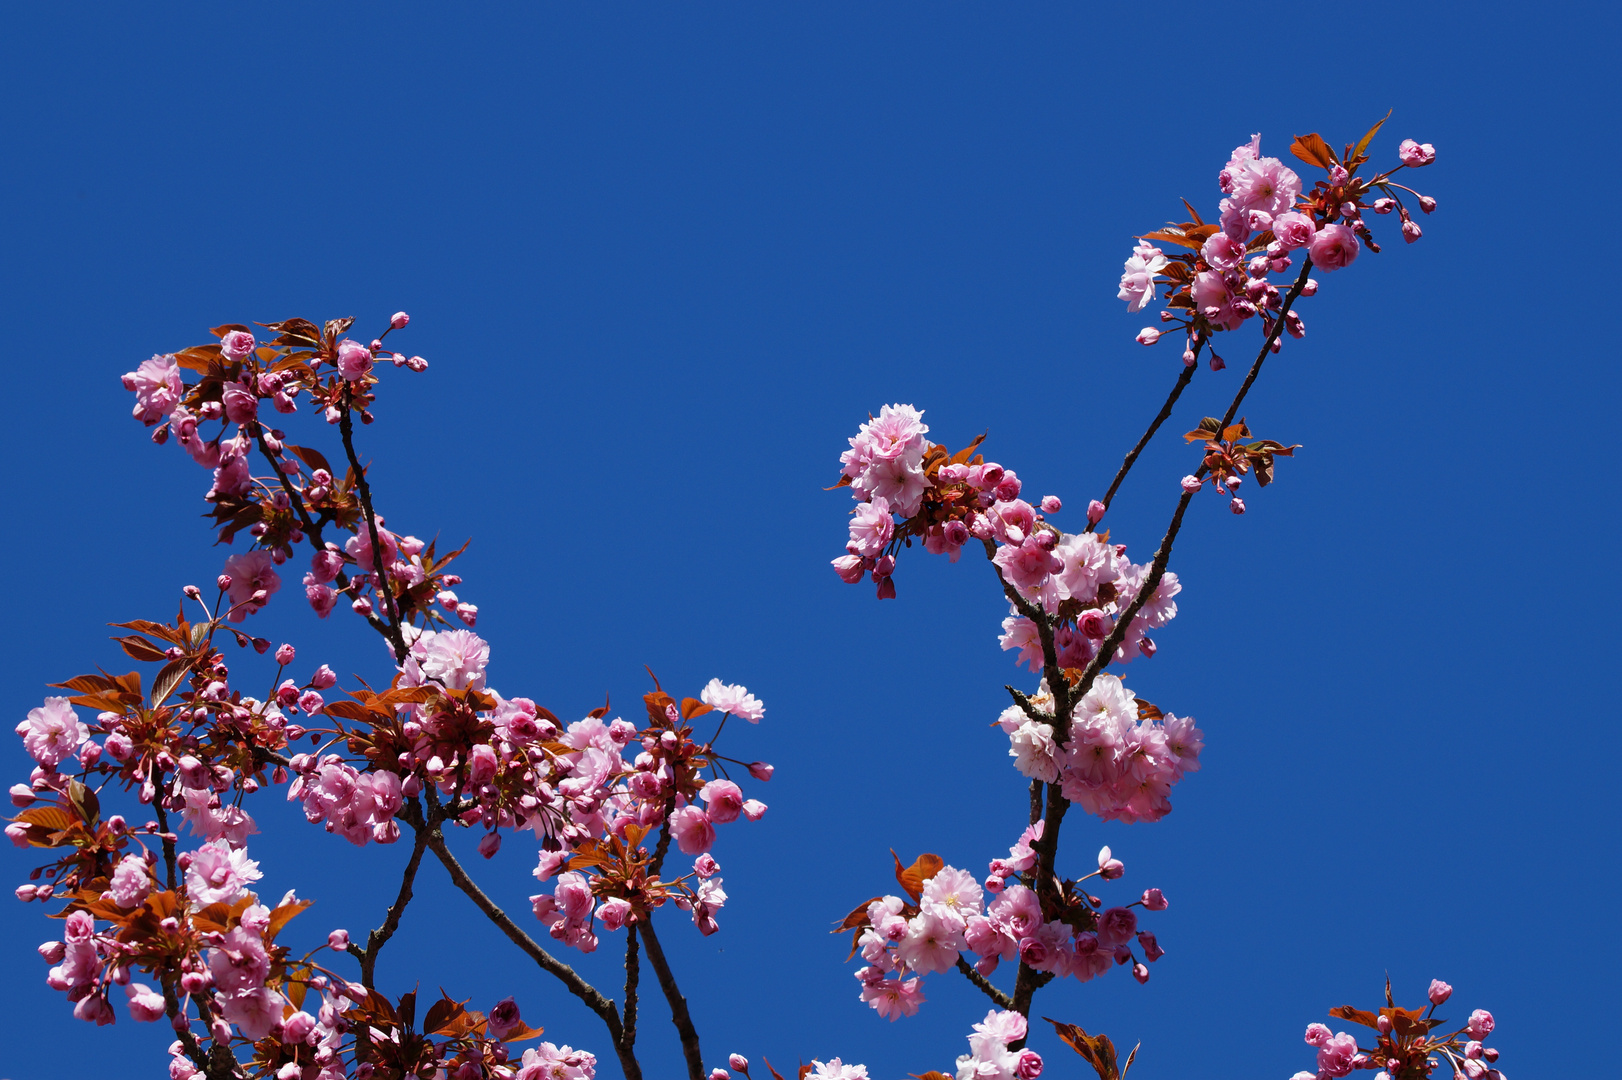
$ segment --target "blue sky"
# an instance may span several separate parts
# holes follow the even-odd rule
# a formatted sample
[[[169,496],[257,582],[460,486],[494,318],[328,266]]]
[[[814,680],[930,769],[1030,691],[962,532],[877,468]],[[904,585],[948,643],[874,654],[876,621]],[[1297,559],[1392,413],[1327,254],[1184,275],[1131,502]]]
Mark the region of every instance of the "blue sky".
[[[875,1078],[948,1067],[986,1003],[963,982],[932,976],[921,1015],[891,1026],[862,1005],[830,922],[887,884],[890,854],[930,850],[978,874],[1017,837],[1024,794],[991,722],[1018,676],[994,638],[1003,610],[983,565],[907,558],[893,603],[839,583],[826,564],[843,545],[846,494],[828,491],[845,438],[879,405],[907,400],[954,446],[989,428],[986,453],[1069,505],[1057,521],[1075,529],[1178,372],[1174,348],[1141,349],[1114,286],[1134,236],[1178,213],[1180,196],[1214,209],[1216,170],[1253,131],[1278,155],[1296,132],[1349,141],[1392,108],[1375,160],[1412,136],[1439,148],[1421,188],[1440,201],[1420,243],[1365,255],[1302,308],[1309,335],[1268,365],[1244,409],[1259,433],[1304,445],[1242,519],[1197,499],[1175,555],[1181,614],[1127,684],[1205,729],[1204,769],[1177,788],[1174,814],[1154,826],[1067,824],[1067,869],[1082,870],[1103,842],[1127,863],[1122,889],[1160,885],[1173,903],[1153,924],[1168,954],[1142,988],[1121,973],[1047,991],[1041,1011],[1143,1046],[1133,1076],[1287,1076],[1312,1062],[1299,1033],[1332,1005],[1373,1001],[1386,974],[1410,1001],[1436,976],[1497,1016],[1506,1072],[1577,1076],[1610,1062],[1594,1037],[1615,998],[1618,835],[1616,609],[1615,351],[1602,324],[1609,284],[1592,251],[1617,161],[1607,43],[1619,28],[1611,6],[1366,5],[1342,26],[1175,5],[1083,15],[1065,5],[513,6],[290,5],[11,8],[0,33],[6,233],[0,300],[13,413],[5,429],[16,610],[0,629],[7,724],[40,702],[46,683],[120,660],[104,623],[170,613],[180,585],[213,577],[223,559],[199,517],[205,474],[143,438],[117,376],[223,322],[412,313],[406,344],[433,364],[424,376],[387,372],[377,422],[361,435],[391,525],[471,545],[463,572],[494,650],[492,684],[570,716],[612,699],[631,714],[652,670],[689,694],[713,676],[750,685],[769,708],[733,751],[777,764],[762,822],[725,829],[717,851],[731,896],[717,937],[665,933],[710,1056],[865,1060]],[[549,1035],[613,1059],[594,1019],[509,949],[433,871],[379,970],[396,993],[419,981],[486,1004],[510,993]],[[78,1074],[160,1075],[164,1032],[130,1023],[94,1031],[73,1020],[32,951],[50,927],[19,904],[0,925],[0,1009],[33,1036],[0,1050],[0,1072],[16,1080],[58,1075],[68,1045]],[[304,931],[375,926],[405,850],[351,847],[308,826],[274,796],[258,800],[267,891],[316,898]],[[1111,511],[1112,537],[1147,559],[1194,457],[1169,439],[1147,453]],[[256,629],[342,671],[386,680],[387,656],[348,619],[319,623],[284,593]],[[482,868],[496,896],[521,909],[533,855],[514,842]],[[1241,373],[1198,374],[1168,431],[1225,406]],[[649,1001],[643,1028],[652,1076],[678,1067],[661,1002]],[[1044,1036],[1054,1076],[1085,1067]],[[0,754],[15,781],[28,767],[15,744]],[[608,981],[609,949],[581,964]]]

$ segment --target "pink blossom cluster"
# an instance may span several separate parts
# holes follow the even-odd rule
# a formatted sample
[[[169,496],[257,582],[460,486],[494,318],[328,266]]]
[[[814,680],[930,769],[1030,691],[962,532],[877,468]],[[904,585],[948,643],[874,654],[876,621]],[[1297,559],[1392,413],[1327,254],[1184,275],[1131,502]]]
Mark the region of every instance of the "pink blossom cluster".
[[[1022,485],[1015,471],[975,458],[960,462],[926,439],[920,411],[910,405],[886,405],[877,419],[863,425],[842,457],[841,486],[849,486],[858,505],[851,518],[847,554],[832,561],[835,571],[849,584],[871,575],[881,599],[896,595],[892,578],[900,548],[919,538],[926,550],[956,561],[970,539],[982,543],[1009,589],[1050,615],[1063,615],[1055,633],[1061,667],[1085,668],[1149,576],[1149,567],[1126,560],[1124,545],[1112,544],[1093,532],[1063,533],[1046,519],[1063,508],[1060,498],[1046,495],[1036,506],[1020,498]],[[1175,598],[1182,588],[1175,573],[1167,572],[1135,617],[1112,659],[1123,663],[1156,651],[1148,632],[1166,625],[1177,613]],[[1038,672],[1044,666],[1038,628],[1014,606],[1003,625],[1002,648],[1019,651],[1018,659]],[[1103,505],[1095,502],[1088,508],[1090,525],[1102,518]]]
[[[993,1009],[981,1022],[974,1024],[969,1039],[970,1053],[957,1057],[956,1080],[1033,1080],[1043,1072],[1043,1058],[1032,1049],[1009,1050],[1009,1044],[1024,1040],[1027,1033],[1027,1022],[1024,1016],[1015,1011]]]
[[[45,981],[51,989],[63,992],[74,1006],[74,1017],[101,1025],[114,1023],[116,1018],[109,999],[113,986],[122,980],[131,1016],[138,1021],[151,1022],[161,1018],[166,1010],[163,997],[145,984],[130,981],[127,970],[119,965],[121,950],[114,936],[96,933],[94,917],[82,910],[70,913],[63,925],[64,940],[45,942],[38,950],[47,963],[52,964]]]
[[[1313,266],[1328,273],[1350,265],[1365,245],[1378,252],[1364,212],[1399,214],[1403,239],[1412,244],[1422,233],[1398,191],[1408,192],[1425,214],[1435,209],[1435,201],[1391,180],[1393,172],[1434,162],[1434,148],[1407,140],[1399,148],[1400,165],[1368,180],[1354,175],[1364,160],[1360,149],[1342,161],[1320,139],[1309,149],[1299,140],[1296,152],[1325,167],[1328,177],[1303,195],[1303,179],[1278,158],[1261,156],[1259,134],[1250,141],[1237,147],[1219,173],[1219,225],[1209,226],[1198,220],[1141,238],[1126,262],[1118,294],[1133,313],[1146,307],[1162,285],[1169,285],[1168,307],[1160,313],[1161,323],[1174,323],[1188,332],[1184,363],[1193,364],[1199,346],[1210,343],[1213,332],[1236,329],[1249,319],[1259,317],[1265,334],[1274,337],[1277,320],[1292,337],[1304,337],[1304,324],[1294,310],[1286,311],[1281,290],[1267,276],[1286,272],[1299,254],[1309,255]],[[1157,342],[1163,331],[1150,327],[1142,330],[1136,339],[1147,346]],[[1190,248],[1193,253],[1170,256],[1152,240]],[[1308,278],[1299,295],[1314,296],[1318,283]],[[1219,370],[1225,363],[1212,351],[1211,366]]]
[[[1503,1080],[1503,1073],[1495,1067],[1500,1052],[1483,1044],[1495,1027],[1494,1017],[1484,1009],[1473,1010],[1464,1025],[1448,1035],[1434,1034],[1445,1022],[1433,1018],[1435,1011],[1451,997],[1453,987],[1440,980],[1432,980],[1428,991],[1429,1007],[1425,1010],[1403,1010],[1388,1004],[1376,1014],[1345,1007],[1331,1011],[1332,1016],[1353,1020],[1375,1030],[1374,1046],[1360,1047],[1356,1037],[1346,1032],[1333,1032],[1323,1023],[1308,1024],[1304,1041],[1316,1050],[1316,1071],[1298,1071],[1290,1080],[1338,1080],[1357,1070],[1378,1070],[1375,1080],[1426,1080],[1443,1061],[1451,1066],[1455,1080]]]
[[[295,545],[308,540],[316,549],[303,580],[306,599],[323,619],[344,599],[361,615],[382,617],[390,606],[409,599],[407,615],[423,614],[431,621],[445,621],[440,609],[472,627],[479,609],[451,591],[462,579],[444,572],[423,540],[386,531],[380,515],[368,522],[357,507],[354,472],[338,477],[320,453],[290,444],[286,432],[263,423],[259,405],[268,400],[279,413],[296,413],[298,394],[307,390],[330,424],[357,410],[369,424],[374,359],[387,355],[399,366],[421,371],[428,365],[419,357],[383,353],[381,338],[368,345],[337,335],[348,320],[330,324],[324,333],[298,319],[271,327],[279,336],[262,346],[246,328],[218,328],[219,343],[152,357],[123,377],[125,387],[136,394],[135,418],[154,429],[154,441],[165,442],[171,434],[197,463],[213,471],[213,483],[206,495],[227,544],[245,527],[259,546],[227,559],[219,585],[230,597],[227,619],[236,623],[263,608],[282,585],[276,568],[293,557]],[[342,544],[319,539],[321,526],[332,521],[351,533]],[[370,531],[374,524],[385,552],[382,561],[372,558]],[[255,476],[252,463],[257,452],[270,475]],[[397,312],[389,330],[407,326],[409,318]],[[203,376],[190,385],[182,380],[185,369]],[[201,428],[215,423],[220,427],[209,439]],[[386,581],[391,597],[386,599],[377,590]],[[316,535],[306,535],[311,522],[317,522]]]
[[[542,1041],[537,1047],[525,1049],[513,1080],[595,1080],[596,1057],[589,1052]]]
[[[1062,744],[1056,737],[1052,714],[1054,705],[1045,683],[1037,694],[1027,699],[1031,711],[1012,705],[999,716],[998,723],[1011,740],[1009,752],[1019,773],[1029,778],[1059,785],[1066,799],[1104,820],[1155,821],[1171,811],[1170,790],[1186,773],[1198,771],[1204,736],[1192,718],[1163,714],[1135,698],[1116,675],[1103,672],[1075,705]]]
[[[1036,866],[1033,844],[1041,837],[1044,823],[1039,821],[1025,831],[1006,859],[993,860],[984,890],[971,874],[946,865],[924,881],[916,905],[892,894],[869,903],[855,944],[865,963],[855,974],[862,986],[858,997],[891,1021],[916,1014],[924,999],[921,976],[951,970],[968,952],[979,955],[973,966],[981,975],[991,975],[1003,960],[1016,960],[1036,970],[1087,981],[1117,965],[1131,964],[1137,981],[1146,982],[1150,973],[1131,948],[1135,940],[1150,963],[1165,955],[1152,933],[1138,931],[1135,907],[1163,911],[1167,904],[1159,889],[1148,889],[1137,902],[1097,912],[1100,901],[1083,893],[1065,918],[1048,918],[1038,894],[1025,883],[1007,884]],[[1114,880],[1125,871],[1106,847],[1100,854],[1097,875]]]
[[[394,817],[403,805],[402,786],[399,776],[389,771],[358,772],[338,755],[326,755],[318,760],[311,755],[299,754],[290,759],[290,770],[295,774],[288,791],[288,801],[301,801],[307,821],[311,823],[324,823],[327,831],[337,833],[357,846],[373,840],[386,844],[399,839],[400,828]]]

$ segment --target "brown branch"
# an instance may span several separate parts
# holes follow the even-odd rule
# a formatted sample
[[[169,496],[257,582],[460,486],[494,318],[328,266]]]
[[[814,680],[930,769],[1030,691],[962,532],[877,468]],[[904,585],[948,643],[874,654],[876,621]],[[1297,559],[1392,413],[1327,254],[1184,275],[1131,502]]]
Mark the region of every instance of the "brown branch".
[[[529,936],[474,882],[448,848],[438,822],[431,821],[426,825],[427,845],[449,872],[452,880],[501,931],[542,969],[559,979],[565,987],[603,1020],[617,1049],[621,1048],[622,1026],[615,1004],[590,985],[570,966],[556,959]],[[621,1063],[628,1080],[637,1080],[641,1075],[633,1057],[627,1062],[627,1052],[621,1049]]]
[[[626,975],[624,994],[623,1027],[621,1046],[627,1053],[633,1048],[636,1036],[636,1026],[638,1014],[638,988],[640,969],[638,954],[638,936],[635,924],[626,927],[627,931],[627,946],[624,964]]]
[[[1164,404],[1141,438],[1128,454],[1105,495],[1101,500],[1107,512],[1117,491],[1143,450],[1151,440],[1165,420],[1169,418],[1182,392],[1190,382],[1198,366],[1198,355],[1207,340],[1203,335],[1193,348],[1195,360],[1185,365]],[[1092,532],[1097,523],[1089,521],[1083,532]]]
[[[428,839],[428,829],[417,829],[415,835],[413,850],[404,872],[396,901],[388,908],[383,925],[369,932],[367,942],[363,949],[350,949],[359,953],[362,985],[369,989],[374,989],[375,967],[380,950],[396,931],[404,911],[413,897],[413,886]]]
[[[1284,328],[1286,316],[1306,285],[1312,265],[1309,255],[1304,258],[1303,265],[1296,281],[1287,295],[1277,315],[1272,329],[1241,387],[1223,418],[1220,428],[1227,428],[1258,375],[1262,365],[1271,350],[1272,345],[1278,340]]]
[[[653,929],[650,914],[641,923],[648,957],[653,966],[672,1013],[672,1021],[678,1031],[688,1070],[689,1080],[705,1080],[698,1035],[691,1019],[685,998],[681,993]]]
[[[388,616],[388,639],[395,652],[397,663],[404,664],[408,654],[401,628],[401,622],[397,602],[390,583],[368,482],[353,445],[353,428],[350,391],[346,389],[339,423],[341,440],[356,481],[356,489],[368,529],[371,545],[375,591],[383,601],[385,612]]]
[[[960,955],[955,963],[957,968],[977,987],[981,990],[1000,1008],[1006,1010],[1012,1006],[1012,999],[993,985]]]

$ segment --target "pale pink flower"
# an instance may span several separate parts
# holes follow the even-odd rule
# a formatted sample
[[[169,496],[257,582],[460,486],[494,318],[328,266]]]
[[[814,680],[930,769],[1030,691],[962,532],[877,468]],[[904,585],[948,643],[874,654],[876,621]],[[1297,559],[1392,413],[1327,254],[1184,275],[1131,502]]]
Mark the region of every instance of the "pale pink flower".
[[[220,341],[220,352],[228,359],[232,361],[239,361],[245,359],[254,347],[255,343],[254,335],[245,331],[228,331]]]
[[[145,858],[132,854],[122,858],[116,866],[110,880],[109,888],[103,895],[121,908],[132,909],[141,905],[150,893],[152,885],[151,876]]]
[[[879,1016],[893,1022],[903,1016],[915,1015],[924,999],[919,978],[914,977],[906,980],[892,979],[864,983],[859,997],[876,1010]]]
[[[1399,159],[1406,165],[1410,167],[1420,167],[1431,164],[1435,159],[1435,149],[1431,143],[1420,144],[1411,139],[1406,139],[1399,145],[1398,152]]]
[[[859,1064],[845,1065],[840,1058],[835,1057],[826,1062],[812,1061],[813,1070],[810,1074],[810,1080],[868,1080],[868,1074],[865,1066]]]
[[[228,995],[219,995],[218,1000],[221,1014],[227,1022],[235,1025],[244,1037],[254,1040],[264,1038],[281,1019],[284,1000],[280,995],[267,988],[260,987]]]
[[[165,1017],[166,1005],[162,994],[142,983],[132,982],[126,985],[127,1003],[131,1017],[139,1022],[154,1022]]]
[[[1320,1046],[1317,1056],[1318,1065],[1321,1073],[1331,1077],[1344,1077],[1353,1070],[1353,1059],[1357,1053],[1356,1038],[1346,1033],[1337,1033]]]
[[[966,926],[967,919],[981,912],[982,891],[974,876],[965,871],[948,866],[939,871],[923,885],[920,903],[923,912],[933,915],[944,923]]]
[[[711,822],[717,824],[729,823],[736,820],[742,810],[744,800],[741,791],[736,784],[728,780],[718,779],[707,782],[699,792],[699,796],[706,802],[706,815]]]
[[[215,841],[205,845],[193,853],[192,861],[185,874],[186,887],[192,902],[199,907],[221,902],[232,902],[246,894],[248,885],[262,877],[257,862],[248,859],[245,849],[232,850],[225,841]]]
[[[88,728],[79,721],[67,697],[46,697],[42,706],[30,710],[25,720],[15,728],[29,754],[42,766],[49,770],[76,753],[78,749],[89,737]]]
[[[632,905],[624,898],[612,897],[603,901],[599,906],[596,912],[596,916],[609,931],[617,931],[623,927],[631,913]]]
[[[1002,621],[1003,633],[998,639],[1003,650],[1020,650],[1015,664],[1026,664],[1034,673],[1042,670],[1044,659],[1038,629],[1033,621],[1017,615],[1010,615]]]
[[[1048,724],[1027,720],[1011,733],[1009,755],[1015,759],[1016,770],[1026,777],[1050,783],[1057,779],[1059,770],[1056,754],[1058,749],[1054,739],[1053,728]]]
[[[718,678],[713,678],[701,691],[700,700],[711,707],[757,724],[764,714],[764,705],[741,685],[731,684],[722,684]]]
[[[839,577],[847,584],[859,584],[867,572],[862,557],[848,554],[831,560],[834,568]]]
[[[424,632],[412,651],[417,657],[423,674],[451,689],[483,689],[485,682],[485,671],[490,659],[489,643],[466,629],[442,632]]]
[[[1245,257],[1245,245],[1223,232],[1217,232],[1207,239],[1201,248],[1200,255],[1210,267],[1218,271],[1228,271],[1237,268]]]
[[[894,534],[894,522],[888,501],[882,497],[876,496],[870,502],[859,505],[853,515],[849,527],[850,537],[846,548],[852,555],[874,557],[881,555]]]
[[[1353,230],[1344,224],[1329,224],[1320,229],[1308,246],[1313,264],[1327,272],[1334,271],[1349,265],[1355,260],[1360,250],[1360,244]]]
[[[183,387],[177,362],[173,354],[162,354],[142,362],[135,371],[125,374],[122,379],[125,388],[136,393],[137,401],[133,411],[134,418],[148,425],[155,424],[174,411],[179,402]]]
[[[909,920],[907,936],[897,946],[897,957],[918,975],[945,971],[954,967],[959,953],[964,946],[962,925],[926,911]]]
[[[1153,299],[1155,294],[1154,279],[1165,267],[1169,261],[1160,249],[1146,242],[1140,242],[1126,262],[1117,298],[1128,302],[1129,311],[1138,312]]]
[[[1491,1013],[1485,1010],[1477,1009],[1470,1014],[1466,1030],[1475,1039],[1482,1040],[1494,1030],[1495,1022]]]
[[[876,461],[864,475],[872,497],[885,499],[893,510],[908,519],[919,511],[924,494],[930,489],[930,482],[919,465],[904,457],[891,460]]]
[[[223,572],[231,578],[229,593],[232,606],[226,618],[233,622],[240,622],[249,614],[259,611],[266,605],[269,597],[279,590],[281,584],[271,553],[261,548],[230,557],[225,561]],[[261,591],[265,596],[255,598]]]
[[[538,1047],[528,1049],[524,1052],[515,1080],[591,1080],[595,1075],[596,1057],[585,1051],[573,1049],[567,1045],[559,1046],[549,1042],[541,1042]]]
[[[345,339],[338,344],[337,366],[343,378],[352,381],[360,380],[373,368],[373,355],[366,345],[352,339]]]
[[[259,987],[264,984],[270,969],[270,961],[267,950],[258,936],[238,926],[226,934],[219,948],[211,949],[209,956],[210,971],[215,983],[223,992],[234,993]]]
[[[715,841],[714,828],[704,809],[689,805],[675,810],[670,816],[670,826],[679,848],[684,854],[695,855],[708,851]]]
[[[1259,135],[1255,135],[1250,144],[1236,148],[1228,164],[1219,175],[1219,187],[1231,197],[1233,206],[1241,210],[1252,210],[1275,216],[1290,209],[1301,192],[1301,178],[1277,158],[1262,158],[1259,152]]]
[[[1292,211],[1278,215],[1273,222],[1273,231],[1281,246],[1286,250],[1291,250],[1308,245],[1316,234],[1317,229],[1312,215]]]

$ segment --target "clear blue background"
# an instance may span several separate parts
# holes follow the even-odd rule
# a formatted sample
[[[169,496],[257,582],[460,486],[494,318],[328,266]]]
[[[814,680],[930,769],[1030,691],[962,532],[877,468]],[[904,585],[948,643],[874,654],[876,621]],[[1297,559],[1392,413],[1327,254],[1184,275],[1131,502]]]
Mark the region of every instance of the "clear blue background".
[[[635,717],[646,665],[689,694],[713,675],[749,684],[769,705],[765,723],[728,733],[734,754],[776,762],[764,821],[725,828],[717,851],[732,899],[709,940],[667,919],[669,943],[710,1056],[863,1060],[877,1079],[949,1066],[989,1003],[955,975],[930,977],[921,1015],[890,1026],[861,1004],[830,921],[889,884],[889,853],[929,850],[978,873],[1018,835],[1025,794],[991,722],[1016,674],[994,638],[1003,610],[985,565],[907,557],[890,604],[834,578],[848,497],[827,492],[841,447],[870,409],[909,400],[953,446],[989,428],[988,453],[1069,505],[1058,521],[1075,529],[1178,372],[1176,348],[1142,349],[1114,288],[1132,238],[1178,212],[1180,195],[1214,208],[1218,167],[1255,130],[1273,155],[1308,130],[1341,144],[1393,107],[1377,161],[1406,136],[1437,144],[1439,163],[1416,177],[1441,204],[1421,243],[1366,254],[1302,307],[1310,335],[1270,363],[1244,409],[1260,433],[1305,445],[1242,519],[1202,496],[1177,547],[1181,615],[1127,681],[1141,695],[1201,721],[1209,749],[1160,825],[1126,827],[1070,818],[1064,870],[1081,871],[1106,841],[1128,866],[1112,897],[1160,885],[1172,908],[1150,920],[1168,954],[1142,988],[1123,973],[1045,991],[1038,1011],[1143,1045],[1134,1076],[1285,1077],[1312,1064],[1300,1031],[1333,1004],[1375,1001],[1386,973],[1409,1002],[1436,976],[1459,988],[1449,1014],[1492,1008],[1511,1076],[1606,1072],[1618,960],[1616,625],[1616,376],[1605,196],[1616,173],[1613,5],[1365,5],[1355,9],[941,5],[433,6],[398,4],[11,7],[0,24],[5,348],[11,615],[0,629],[5,724],[14,725],[56,679],[125,660],[105,639],[108,620],[168,616],[182,584],[211,580],[223,558],[198,515],[209,479],[174,448],[148,445],[117,378],[150,354],[198,342],[218,322],[412,313],[404,344],[433,362],[425,376],[386,371],[377,422],[360,436],[390,525],[422,536],[473,537],[462,595],[480,605],[495,686],[576,716],[611,696]],[[392,991],[441,986],[482,1006],[510,993],[549,1036],[613,1058],[597,1020],[522,961],[432,866],[380,973]],[[0,1011],[11,1020],[0,1076],[163,1075],[162,1027],[76,1023],[31,950],[53,927],[19,904],[0,922]],[[356,848],[311,828],[272,793],[256,800],[265,891],[316,898],[293,941],[376,925],[406,849]],[[290,580],[254,628],[342,671],[386,680],[386,655],[352,618],[313,619]],[[1169,438],[1144,457],[1107,523],[1141,560],[1153,550],[1193,454]],[[534,851],[516,842],[478,870],[521,915]],[[663,1002],[649,995],[641,1028],[650,1076],[680,1070]],[[1200,371],[1167,434],[1226,404],[1240,376]],[[581,964],[611,995],[616,948]],[[1039,1033],[1054,1077],[1087,1070]],[[255,686],[271,669],[243,657],[235,677]],[[0,752],[13,782],[28,766],[15,743]],[[9,882],[33,864],[11,852]]]

